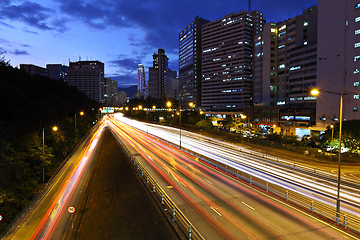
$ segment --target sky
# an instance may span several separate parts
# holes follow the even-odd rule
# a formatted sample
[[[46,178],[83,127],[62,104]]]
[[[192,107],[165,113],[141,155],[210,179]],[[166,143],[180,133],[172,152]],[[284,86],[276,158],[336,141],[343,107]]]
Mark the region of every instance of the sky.
[[[4,53],[6,60],[10,60],[12,66],[17,67],[21,64],[32,64],[44,67],[48,64],[58,63],[68,65],[69,61],[88,60],[98,60],[105,63],[105,76],[118,81],[120,87],[126,87],[137,84],[137,65],[140,63],[144,64],[146,71],[146,79],[148,79],[148,68],[152,66],[152,54],[162,47],[169,58],[169,68],[178,71],[178,34],[197,16],[211,21],[222,18],[227,14],[239,12],[248,9],[248,0],[183,0],[179,1],[165,0],[59,0],[0,0],[0,52]],[[250,9],[263,12],[266,21],[279,22],[295,16],[308,7],[317,6],[317,0],[252,0]]]

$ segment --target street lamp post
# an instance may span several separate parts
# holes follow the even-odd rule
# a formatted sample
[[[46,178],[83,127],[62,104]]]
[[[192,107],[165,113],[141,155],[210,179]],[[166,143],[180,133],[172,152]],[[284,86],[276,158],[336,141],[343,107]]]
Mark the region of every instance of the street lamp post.
[[[45,128],[41,129],[43,130],[42,133],[42,149],[43,157],[43,161],[42,166],[43,164],[43,169],[42,173],[43,171],[42,178],[44,183],[45,181]],[[59,129],[57,128],[59,127],[55,126],[51,129],[55,132]]]
[[[77,117],[77,113],[75,113],[75,115],[74,120],[75,118],[74,123],[75,127],[75,131],[77,131],[77,123],[76,125]],[[82,110],[79,114],[81,115],[79,116],[83,116],[84,114],[84,113]]]
[[[332,132],[331,145],[331,152],[333,152],[333,143],[334,129],[334,125],[330,125],[331,130],[332,128]]]
[[[337,223],[339,221],[340,211],[340,194],[341,174],[341,140],[342,125],[343,105],[343,95],[352,94],[354,93],[340,93],[323,90],[321,91],[333,94],[340,95],[340,110],[339,129],[339,145],[338,164],[338,168],[337,185],[337,189],[336,208],[336,218]],[[319,94],[321,92],[320,91],[316,89],[312,89],[314,90],[311,90],[311,94],[315,96]]]

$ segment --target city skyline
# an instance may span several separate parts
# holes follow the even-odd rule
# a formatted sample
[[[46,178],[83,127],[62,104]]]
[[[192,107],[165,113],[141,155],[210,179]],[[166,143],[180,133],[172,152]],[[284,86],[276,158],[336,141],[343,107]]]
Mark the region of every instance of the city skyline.
[[[195,4],[187,4],[183,2],[170,3],[165,1],[161,5],[159,1],[145,4],[134,2],[130,5],[122,1],[103,1],[101,6],[92,1],[66,1],[58,2],[50,0],[17,2],[19,1],[5,0],[0,5],[0,50],[15,68],[21,63],[38,65],[44,67],[48,64],[58,63],[68,65],[69,61],[88,60],[98,60],[105,63],[105,75],[118,81],[120,86],[136,85],[137,79],[137,64],[144,64],[146,70],[152,63],[152,55],[159,48],[165,49],[169,57],[169,67],[178,71],[178,34],[196,16],[213,21],[222,17],[226,14],[239,12],[248,9],[248,1],[226,1],[210,4],[204,1],[200,1]],[[251,2],[251,9],[263,12],[266,21],[282,21],[301,13],[303,9],[317,4],[317,0],[301,1],[292,1],[291,5],[284,0],[268,1],[259,0]]]

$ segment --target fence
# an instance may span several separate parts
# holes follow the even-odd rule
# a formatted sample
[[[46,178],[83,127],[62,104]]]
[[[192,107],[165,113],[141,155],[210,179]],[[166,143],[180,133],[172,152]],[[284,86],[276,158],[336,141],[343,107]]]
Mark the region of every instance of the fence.
[[[204,239],[202,236],[186,217],[160,186],[150,175],[147,171],[135,156],[126,146],[120,139],[116,137],[126,155],[140,178],[147,187],[148,190],[152,193],[152,197],[156,200],[156,202],[160,207],[163,213],[172,225],[178,234],[181,239],[193,239],[195,240],[200,239],[200,240]],[[113,134],[115,132],[111,131]]]

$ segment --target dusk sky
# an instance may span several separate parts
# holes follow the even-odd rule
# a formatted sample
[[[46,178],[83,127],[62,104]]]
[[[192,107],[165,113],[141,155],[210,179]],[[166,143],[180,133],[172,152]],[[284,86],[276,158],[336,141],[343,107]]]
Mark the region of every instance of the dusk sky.
[[[146,72],[146,79],[148,79],[148,68],[152,66],[152,55],[159,48],[163,48],[170,59],[169,64],[171,69],[178,71],[178,34],[197,16],[213,21],[222,17],[226,14],[233,13],[248,9],[248,0],[224,0],[220,1],[190,0],[175,1],[169,0],[146,1],[134,0],[96,0],[32,0],[28,1],[18,0],[0,0],[0,52],[5,52],[5,57],[15,67],[22,63],[38,65],[44,67],[49,63],[57,63],[68,65],[69,60],[73,61],[84,60],[98,60],[105,63],[105,75],[119,81],[121,87],[136,85],[137,81],[137,63],[145,64]],[[252,0],[251,9],[262,11],[267,22],[271,21],[276,22],[285,20],[299,14],[306,8],[317,5],[317,0]]]

